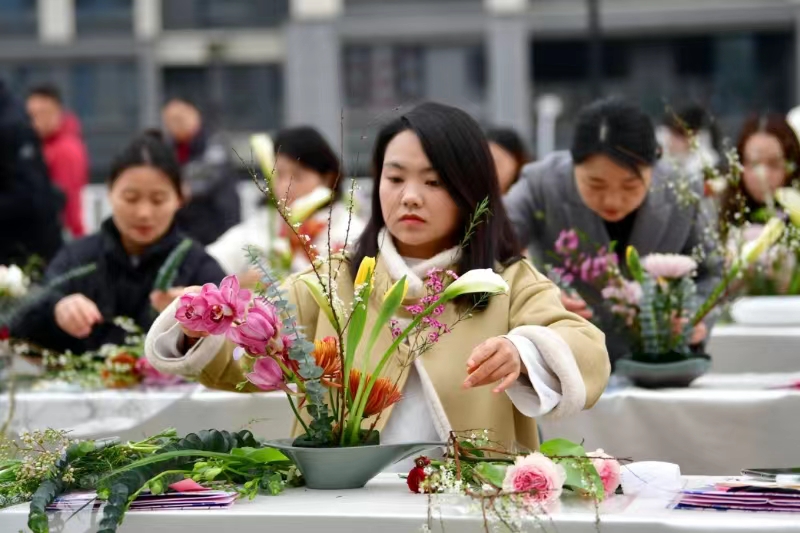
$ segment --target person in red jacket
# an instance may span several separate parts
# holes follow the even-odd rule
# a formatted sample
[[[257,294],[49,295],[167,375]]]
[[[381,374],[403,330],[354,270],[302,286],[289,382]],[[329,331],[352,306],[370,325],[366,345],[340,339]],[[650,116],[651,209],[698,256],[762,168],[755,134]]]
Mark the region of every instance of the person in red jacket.
[[[81,137],[80,125],[76,116],[68,112],[63,108],[61,96],[57,88],[50,85],[43,85],[30,90],[27,100],[27,109],[37,133],[42,141],[45,159],[51,179],[65,193],[66,201],[63,216],[64,224],[74,238],[84,236],[83,216],[81,196],[83,188],[88,184],[89,166],[86,148]]]

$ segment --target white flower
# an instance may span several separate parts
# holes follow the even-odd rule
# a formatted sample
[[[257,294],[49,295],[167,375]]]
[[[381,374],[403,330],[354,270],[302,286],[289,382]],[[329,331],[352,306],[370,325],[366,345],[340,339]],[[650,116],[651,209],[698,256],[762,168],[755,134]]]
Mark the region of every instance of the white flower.
[[[764,253],[780,239],[786,226],[782,220],[777,218],[770,219],[757,238],[747,243],[742,247],[740,259],[746,265],[752,264],[758,260]]]
[[[0,265],[0,293],[4,292],[12,297],[17,298],[25,295],[27,292],[29,281],[21,269],[16,265],[12,265],[8,267]]]
[[[677,254],[650,254],[642,259],[642,267],[652,276],[656,278],[679,279],[689,275],[697,269],[697,262],[692,258],[688,256]]]
[[[787,212],[792,223],[796,226],[800,226],[800,192],[793,188],[787,188],[779,188],[775,193],[775,198]]]
[[[442,300],[448,301],[465,294],[475,293],[508,294],[509,287],[505,280],[491,269],[476,269],[469,271],[448,286],[442,294]]]
[[[317,187],[309,194],[297,199],[292,203],[291,210],[291,223],[303,222],[319,209],[329,203],[333,197],[333,192],[330,188],[324,187]]]

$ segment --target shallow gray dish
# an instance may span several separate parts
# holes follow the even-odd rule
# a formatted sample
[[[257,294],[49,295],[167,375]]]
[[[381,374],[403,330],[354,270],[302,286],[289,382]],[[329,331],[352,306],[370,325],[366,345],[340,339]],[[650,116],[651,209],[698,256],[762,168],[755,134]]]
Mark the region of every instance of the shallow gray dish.
[[[303,475],[307,487],[313,489],[322,489],[327,490],[360,488],[389,465],[427,449],[447,446],[442,442],[418,442],[335,448],[315,448],[297,447],[292,445],[293,439],[278,439],[265,442],[266,445],[280,450],[295,463]]]
[[[704,357],[697,357],[680,361],[664,363],[649,363],[627,359],[621,359],[616,362],[615,374],[625,377],[639,387],[650,388],[688,387],[693,381],[708,372],[711,366],[711,360]]]

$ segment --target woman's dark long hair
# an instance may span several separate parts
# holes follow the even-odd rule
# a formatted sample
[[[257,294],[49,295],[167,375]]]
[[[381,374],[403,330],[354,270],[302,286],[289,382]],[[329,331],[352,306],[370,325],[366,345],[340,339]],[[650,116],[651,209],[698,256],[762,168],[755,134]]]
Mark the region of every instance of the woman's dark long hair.
[[[782,115],[774,114],[767,115],[752,115],[745,122],[740,133],[737,144],[737,151],[740,162],[744,164],[744,155],[746,144],[752,136],[758,133],[764,133],[777,138],[781,145],[787,165],[786,176],[783,186],[800,186],[800,143],[793,129]],[[725,192],[722,200],[721,221],[722,228],[731,225],[740,225],[747,220],[743,218],[737,220],[736,215],[744,209],[752,213],[762,206],[750,194],[744,185],[744,180],[740,179],[736,184],[728,184],[728,188]]]
[[[350,266],[354,277],[364,256],[376,257],[379,251],[378,235],[385,225],[380,199],[380,182],[386,149],[391,140],[403,131],[412,131],[419,139],[425,153],[442,183],[459,208],[462,219],[461,229],[456,237],[458,243],[463,240],[470,219],[485,198],[491,214],[480,222],[463,250],[458,270],[462,273],[472,269],[493,268],[497,262],[507,265],[519,258],[520,247],[504,209],[494,164],[486,139],[479,125],[465,112],[457,108],[435,103],[423,103],[383,127],[377,137],[373,153],[372,166],[374,181],[371,218],[356,245]]]

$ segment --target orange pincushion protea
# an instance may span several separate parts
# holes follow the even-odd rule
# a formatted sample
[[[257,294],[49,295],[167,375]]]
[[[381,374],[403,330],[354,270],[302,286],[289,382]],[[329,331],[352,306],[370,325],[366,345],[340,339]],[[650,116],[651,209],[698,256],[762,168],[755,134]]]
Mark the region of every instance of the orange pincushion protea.
[[[334,336],[329,336],[319,340],[314,341],[315,348],[312,354],[316,363],[323,370],[321,381],[327,386],[341,387],[339,383],[341,376],[341,360],[339,356],[339,350],[338,341]],[[298,373],[299,365],[297,361],[289,360],[290,366],[295,373]]]
[[[380,377],[375,383],[368,397],[363,414],[365,418],[375,415],[402,399],[402,395],[393,382],[389,379],[385,377]],[[361,377],[361,372],[354,369],[350,371],[349,382],[349,388],[351,399],[354,399],[358,389]],[[365,386],[374,379],[371,375],[367,375],[368,382]]]

